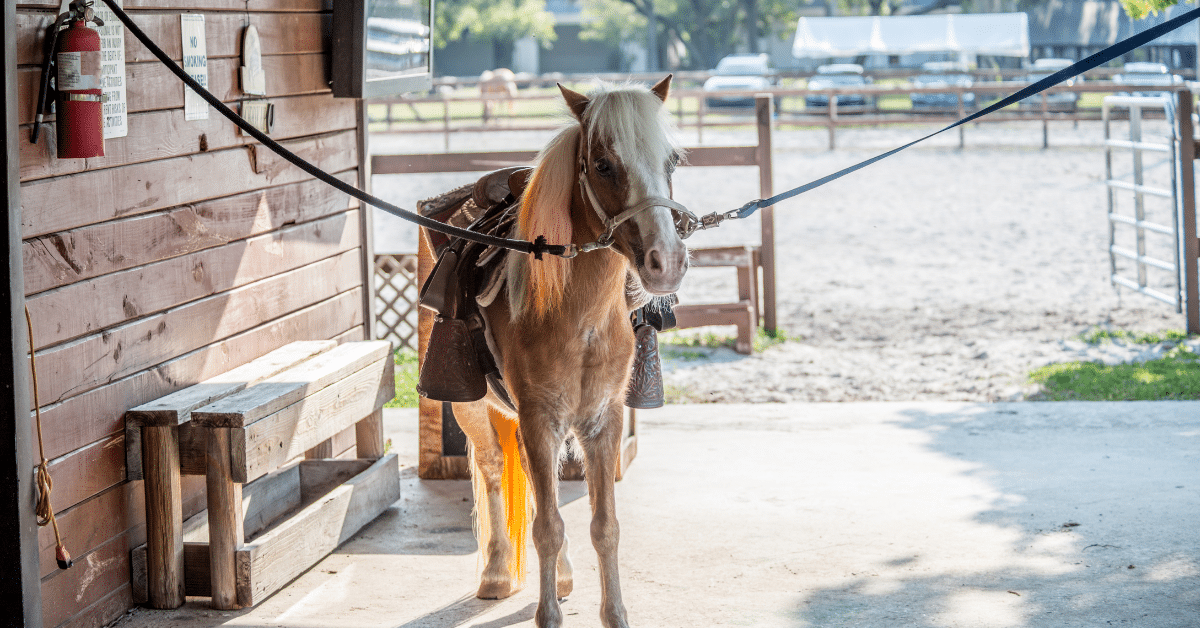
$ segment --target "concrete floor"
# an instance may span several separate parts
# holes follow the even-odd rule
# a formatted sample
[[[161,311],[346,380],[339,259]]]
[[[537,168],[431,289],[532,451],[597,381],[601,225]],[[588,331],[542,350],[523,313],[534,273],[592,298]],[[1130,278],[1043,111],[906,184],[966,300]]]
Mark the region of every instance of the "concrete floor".
[[[774,404],[673,406],[640,414],[639,454],[625,480],[618,484],[623,589],[632,625],[644,627],[754,626],[759,627],[1046,627],[1126,625],[1153,628],[1200,626],[1200,402],[953,404],[949,403]],[[212,611],[200,598],[175,611],[138,610],[121,622],[122,627],[489,628],[531,624],[537,597],[531,588],[501,602],[473,599],[478,557],[469,519],[471,491],[467,482],[417,480],[411,467],[403,471],[403,498],[351,541],[259,607],[237,612]],[[563,510],[575,565],[575,591],[564,605],[567,626],[597,626],[599,595],[585,486],[566,484]],[[387,417],[390,438],[409,466],[416,462],[415,413],[398,410]]]

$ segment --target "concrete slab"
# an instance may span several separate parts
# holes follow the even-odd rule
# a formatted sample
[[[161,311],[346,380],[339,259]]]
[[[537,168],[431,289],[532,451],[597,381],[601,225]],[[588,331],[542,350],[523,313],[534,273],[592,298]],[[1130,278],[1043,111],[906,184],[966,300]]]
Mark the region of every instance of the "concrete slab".
[[[625,480],[618,484],[623,592],[634,626],[1058,627],[1123,625],[1156,628],[1200,626],[1200,402],[1127,402],[1123,403],[890,403],[673,406],[640,414],[639,454]],[[137,611],[122,626],[346,628],[493,628],[531,624],[537,596],[530,588],[505,601],[474,600],[478,557],[469,519],[471,491],[467,482],[417,480],[411,468],[404,472],[403,498],[338,551],[257,608],[236,612],[212,611],[199,599],[176,611]],[[564,488],[563,509],[576,569],[575,592],[565,604],[566,626],[596,626],[599,600],[585,486],[573,482]],[[391,413],[386,420],[395,448],[415,463],[415,414]]]

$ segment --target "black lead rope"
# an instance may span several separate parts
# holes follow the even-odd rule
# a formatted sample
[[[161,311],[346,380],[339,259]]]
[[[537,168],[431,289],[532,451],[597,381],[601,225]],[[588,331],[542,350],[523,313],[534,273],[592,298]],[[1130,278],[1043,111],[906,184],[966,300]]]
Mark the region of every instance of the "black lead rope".
[[[417,224],[428,229],[470,241],[525,253],[533,253],[539,260],[544,253],[562,256],[568,253],[568,246],[547,244],[545,238],[540,236],[533,242],[495,237],[446,224],[399,207],[335,178],[289,150],[247,122],[191,77],[145,34],[113,0],[103,0],[130,32],[140,41],[171,71],[219,112],[244,131],[294,165],[339,190],[363,202],[381,209],[400,218]]]
[[[930,134],[824,177],[768,198],[754,201],[728,214],[730,218],[746,218],[758,209],[774,205],[779,202],[812,190],[880,161],[928,139],[1020,101],[1112,60],[1133,50],[1200,17],[1200,8],[1196,8],[1119,42],[1070,66],[1036,82],[989,106]]]

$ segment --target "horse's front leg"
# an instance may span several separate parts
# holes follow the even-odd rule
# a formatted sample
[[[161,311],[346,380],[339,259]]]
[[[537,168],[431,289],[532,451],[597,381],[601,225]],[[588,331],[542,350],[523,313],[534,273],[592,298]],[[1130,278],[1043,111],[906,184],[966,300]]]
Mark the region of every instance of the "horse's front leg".
[[[621,405],[615,404],[608,407],[600,417],[602,424],[590,439],[581,439],[586,461],[586,475],[593,514],[591,526],[591,537],[598,556],[602,598],[600,615],[603,628],[628,628],[628,622],[621,594],[618,569],[618,557],[619,527],[616,515],[614,483],[623,422],[623,409]]]
[[[562,613],[557,594],[556,567],[565,545],[565,527],[558,508],[558,463],[564,435],[553,427],[553,415],[549,409],[536,407],[531,403],[521,407],[520,427],[526,455],[527,469],[534,495],[536,512],[533,524],[533,539],[539,562],[539,601],[535,618],[537,628],[559,628],[562,624]]]

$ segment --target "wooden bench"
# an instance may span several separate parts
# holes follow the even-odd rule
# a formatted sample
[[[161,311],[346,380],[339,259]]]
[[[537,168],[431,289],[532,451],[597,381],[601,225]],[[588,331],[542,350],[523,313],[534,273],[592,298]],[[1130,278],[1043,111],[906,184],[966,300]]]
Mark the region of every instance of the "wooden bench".
[[[737,271],[738,301],[729,303],[690,305],[680,305],[675,307],[678,329],[715,325],[736,325],[738,330],[735,350],[739,353],[750,355],[753,351],[753,338],[759,323],[759,281],[758,274],[761,267],[760,248],[756,246],[736,246],[731,247],[692,249],[691,267],[735,267]]]
[[[209,596],[217,609],[253,606],[313,565],[399,498],[398,466],[395,455],[383,455],[382,405],[394,397],[393,359],[388,341],[345,343],[320,341],[293,343],[230,372],[129,411],[126,416],[129,436],[139,435],[141,456],[128,467],[146,480],[147,544],[132,551],[135,595],[157,608],[178,608],[186,595]],[[183,522],[179,474],[206,475],[207,510]],[[354,429],[354,460],[334,460],[333,438]]]

